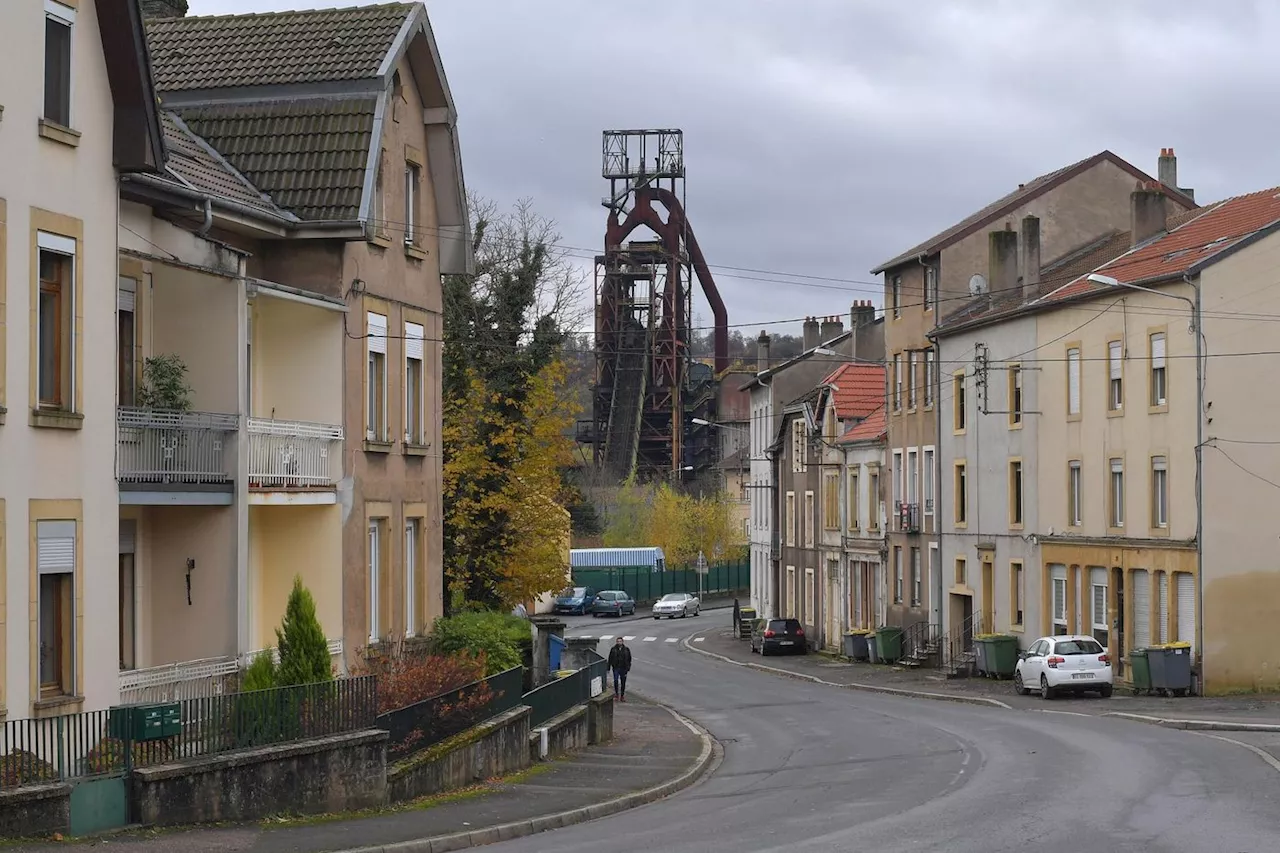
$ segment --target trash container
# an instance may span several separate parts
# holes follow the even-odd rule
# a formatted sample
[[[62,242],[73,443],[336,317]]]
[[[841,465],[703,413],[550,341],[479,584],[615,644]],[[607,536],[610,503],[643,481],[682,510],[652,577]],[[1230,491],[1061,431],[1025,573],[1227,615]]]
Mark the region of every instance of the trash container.
[[[993,678],[1011,678],[1015,670],[1018,658],[1018,648],[1016,636],[1002,634],[996,634],[985,637],[986,652],[985,656],[986,664],[986,674]]]
[[[874,664],[881,662],[879,651],[878,636],[874,633],[867,634],[868,656],[868,661]]]
[[[879,656],[882,662],[889,663],[897,662],[901,658],[902,636],[903,632],[900,627],[885,626],[880,628],[876,633]]]
[[[844,655],[855,660],[865,660],[869,659],[868,636],[866,631],[856,630],[844,634]]]
[[[1149,664],[1148,649],[1135,649],[1130,652],[1129,660],[1132,688],[1134,695],[1144,692],[1149,693],[1152,688]]]
[[[739,639],[749,639],[751,635],[754,623],[757,618],[757,612],[755,608],[751,607],[741,607],[739,612],[738,635]]]
[[[1170,643],[1152,647],[1146,650],[1150,687],[1167,695],[1185,696],[1191,687],[1190,643]]]
[[[989,674],[988,658],[989,658],[990,647],[988,641],[988,635],[978,635],[974,637],[974,650],[975,654],[974,667],[978,674],[985,676]]]

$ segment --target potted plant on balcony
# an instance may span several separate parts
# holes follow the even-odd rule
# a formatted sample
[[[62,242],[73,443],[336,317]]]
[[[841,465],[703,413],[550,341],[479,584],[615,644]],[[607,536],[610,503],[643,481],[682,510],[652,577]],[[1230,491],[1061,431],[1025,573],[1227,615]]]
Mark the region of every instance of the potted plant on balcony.
[[[138,394],[138,403],[141,408],[155,411],[185,413],[190,411],[192,406],[190,396],[193,390],[186,380],[188,369],[180,356],[171,353],[149,357],[144,360],[143,382]]]

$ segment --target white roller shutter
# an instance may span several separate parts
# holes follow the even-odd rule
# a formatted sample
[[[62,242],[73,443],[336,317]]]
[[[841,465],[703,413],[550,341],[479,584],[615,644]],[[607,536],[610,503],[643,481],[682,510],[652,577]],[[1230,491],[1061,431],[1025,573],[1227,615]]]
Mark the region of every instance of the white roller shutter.
[[[1166,348],[1166,341],[1163,334],[1156,334],[1151,337],[1151,367],[1155,369],[1165,368]]]
[[[1054,634],[1066,633],[1067,617],[1067,571],[1065,566],[1056,565],[1051,568],[1051,580],[1052,590],[1051,609]]]
[[[1169,642],[1169,594],[1168,575],[1165,571],[1157,574],[1158,594],[1158,620],[1159,644],[1165,644]]]
[[[1109,630],[1110,624],[1107,601],[1108,595],[1108,586],[1107,569],[1100,567],[1092,567],[1090,571],[1089,581],[1091,588],[1091,624],[1095,630]]]
[[[129,519],[122,519],[119,524],[119,554],[136,554],[136,531],[137,521]]]
[[[367,312],[367,339],[368,351],[385,354],[387,350],[387,318],[383,315]]]
[[[1131,576],[1134,622],[1131,633],[1131,648],[1144,648],[1151,645],[1150,625],[1151,615],[1150,585],[1148,572],[1144,570],[1135,570]]]
[[[1116,380],[1122,378],[1122,344],[1118,341],[1114,341],[1109,344],[1109,371],[1110,379]]]
[[[1075,414],[1080,412],[1081,400],[1081,355],[1079,349],[1073,348],[1068,351],[1068,376],[1069,414]]]
[[[1178,632],[1178,641],[1194,645],[1196,636],[1196,592],[1193,574],[1185,573],[1176,573],[1175,578],[1177,594]]]
[[[135,311],[136,301],[136,282],[133,278],[120,277],[118,285],[118,310],[122,312],[127,312],[131,313]]]
[[[405,359],[424,360],[424,327],[419,324],[405,322]]]
[[[37,526],[37,561],[39,574],[62,574],[74,572],[76,555],[76,521],[38,521]]]

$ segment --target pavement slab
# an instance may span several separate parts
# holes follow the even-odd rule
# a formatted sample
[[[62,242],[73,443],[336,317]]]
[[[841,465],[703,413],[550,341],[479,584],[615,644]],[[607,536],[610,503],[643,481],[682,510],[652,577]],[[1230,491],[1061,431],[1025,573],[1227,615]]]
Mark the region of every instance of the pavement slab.
[[[272,827],[269,821],[259,825],[120,834],[77,844],[74,849],[101,847],[114,853],[320,853],[369,846],[386,845],[490,827],[596,805],[630,793],[646,790],[679,777],[695,765],[703,749],[702,739],[662,706],[631,698],[627,703],[615,705],[614,740],[543,765],[513,781],[492,783],[486,790],[422,807],[342,819],[324,819]],[[34,843],[4,848],[25,851],[67,851],[67,843]]]

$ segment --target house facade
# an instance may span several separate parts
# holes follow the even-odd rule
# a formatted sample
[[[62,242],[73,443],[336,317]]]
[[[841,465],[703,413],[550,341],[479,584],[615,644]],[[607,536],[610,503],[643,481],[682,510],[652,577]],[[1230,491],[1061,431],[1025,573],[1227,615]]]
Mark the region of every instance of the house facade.
[[[885,555],[885,509],[882,488],[887,432],[887,418],[882,407],[849,429],[837,441],[841,455],[842,519],[842,556],[845,569],[847,629],[873,630],[884,624],[886,610],[884,561]]]
[[[818,404],[821,396],[819,388],[815,388],[783,407],[779,428],[771,447],[774,456],[778,501],[777,516],[780,533],[777,616],[799,619],[811,647],[820,648],[824,641],[824,597],[820,592],[823,571],[819,506],[822,466]]]
[[[140,13],[129,0],[85,0],[10,4],[0,7],[0,42],[9,68],[38,70],[0,77],[0,198],[0,498],[0,637],[0,716],[47,716],[108,707],[116,701],[117,576],[106,556],[114,552],[119,514],[113,473],[115,362],[103,356],[114,349],[117,187],[120,175],[155,173],[164,166],[164,151],[148,68]]]
[[[941,403],[965,386],[956,366],[942,363],[929,335],[947,313],[974,304],[988,304],[1018,290],[1022,273],[1018,259],[1018,234],[1013,225],[1029,215],[1039,219],[1039,244],[1043,257],[1058,258],[1129,224],[1129,196],[1135,181],[1152,178],[1110,152],[1104,152],[1033,180],[872,271],[885,277],[885,356],[889,371],[888,443],[889,469],[888,498],[889,601],[886,617],[889,623],[909,628],[923,622],[951,631],[961,630],[974,611],[972,597],[950,588],[973,589],[973,582],[958,585],[943,564],[940,545],[943,519],[956,510],[945,506],[946,490],[939,485],[958,474],[939,465],[939,445],[957,434],[956,422],[947,422]],[[1189,195],[1172,187],[1177,178],[1169,177],[1171,204],[1184,210],[1195,207]],[[989,279],[993,266],[1002,270],[1000,282]]]

